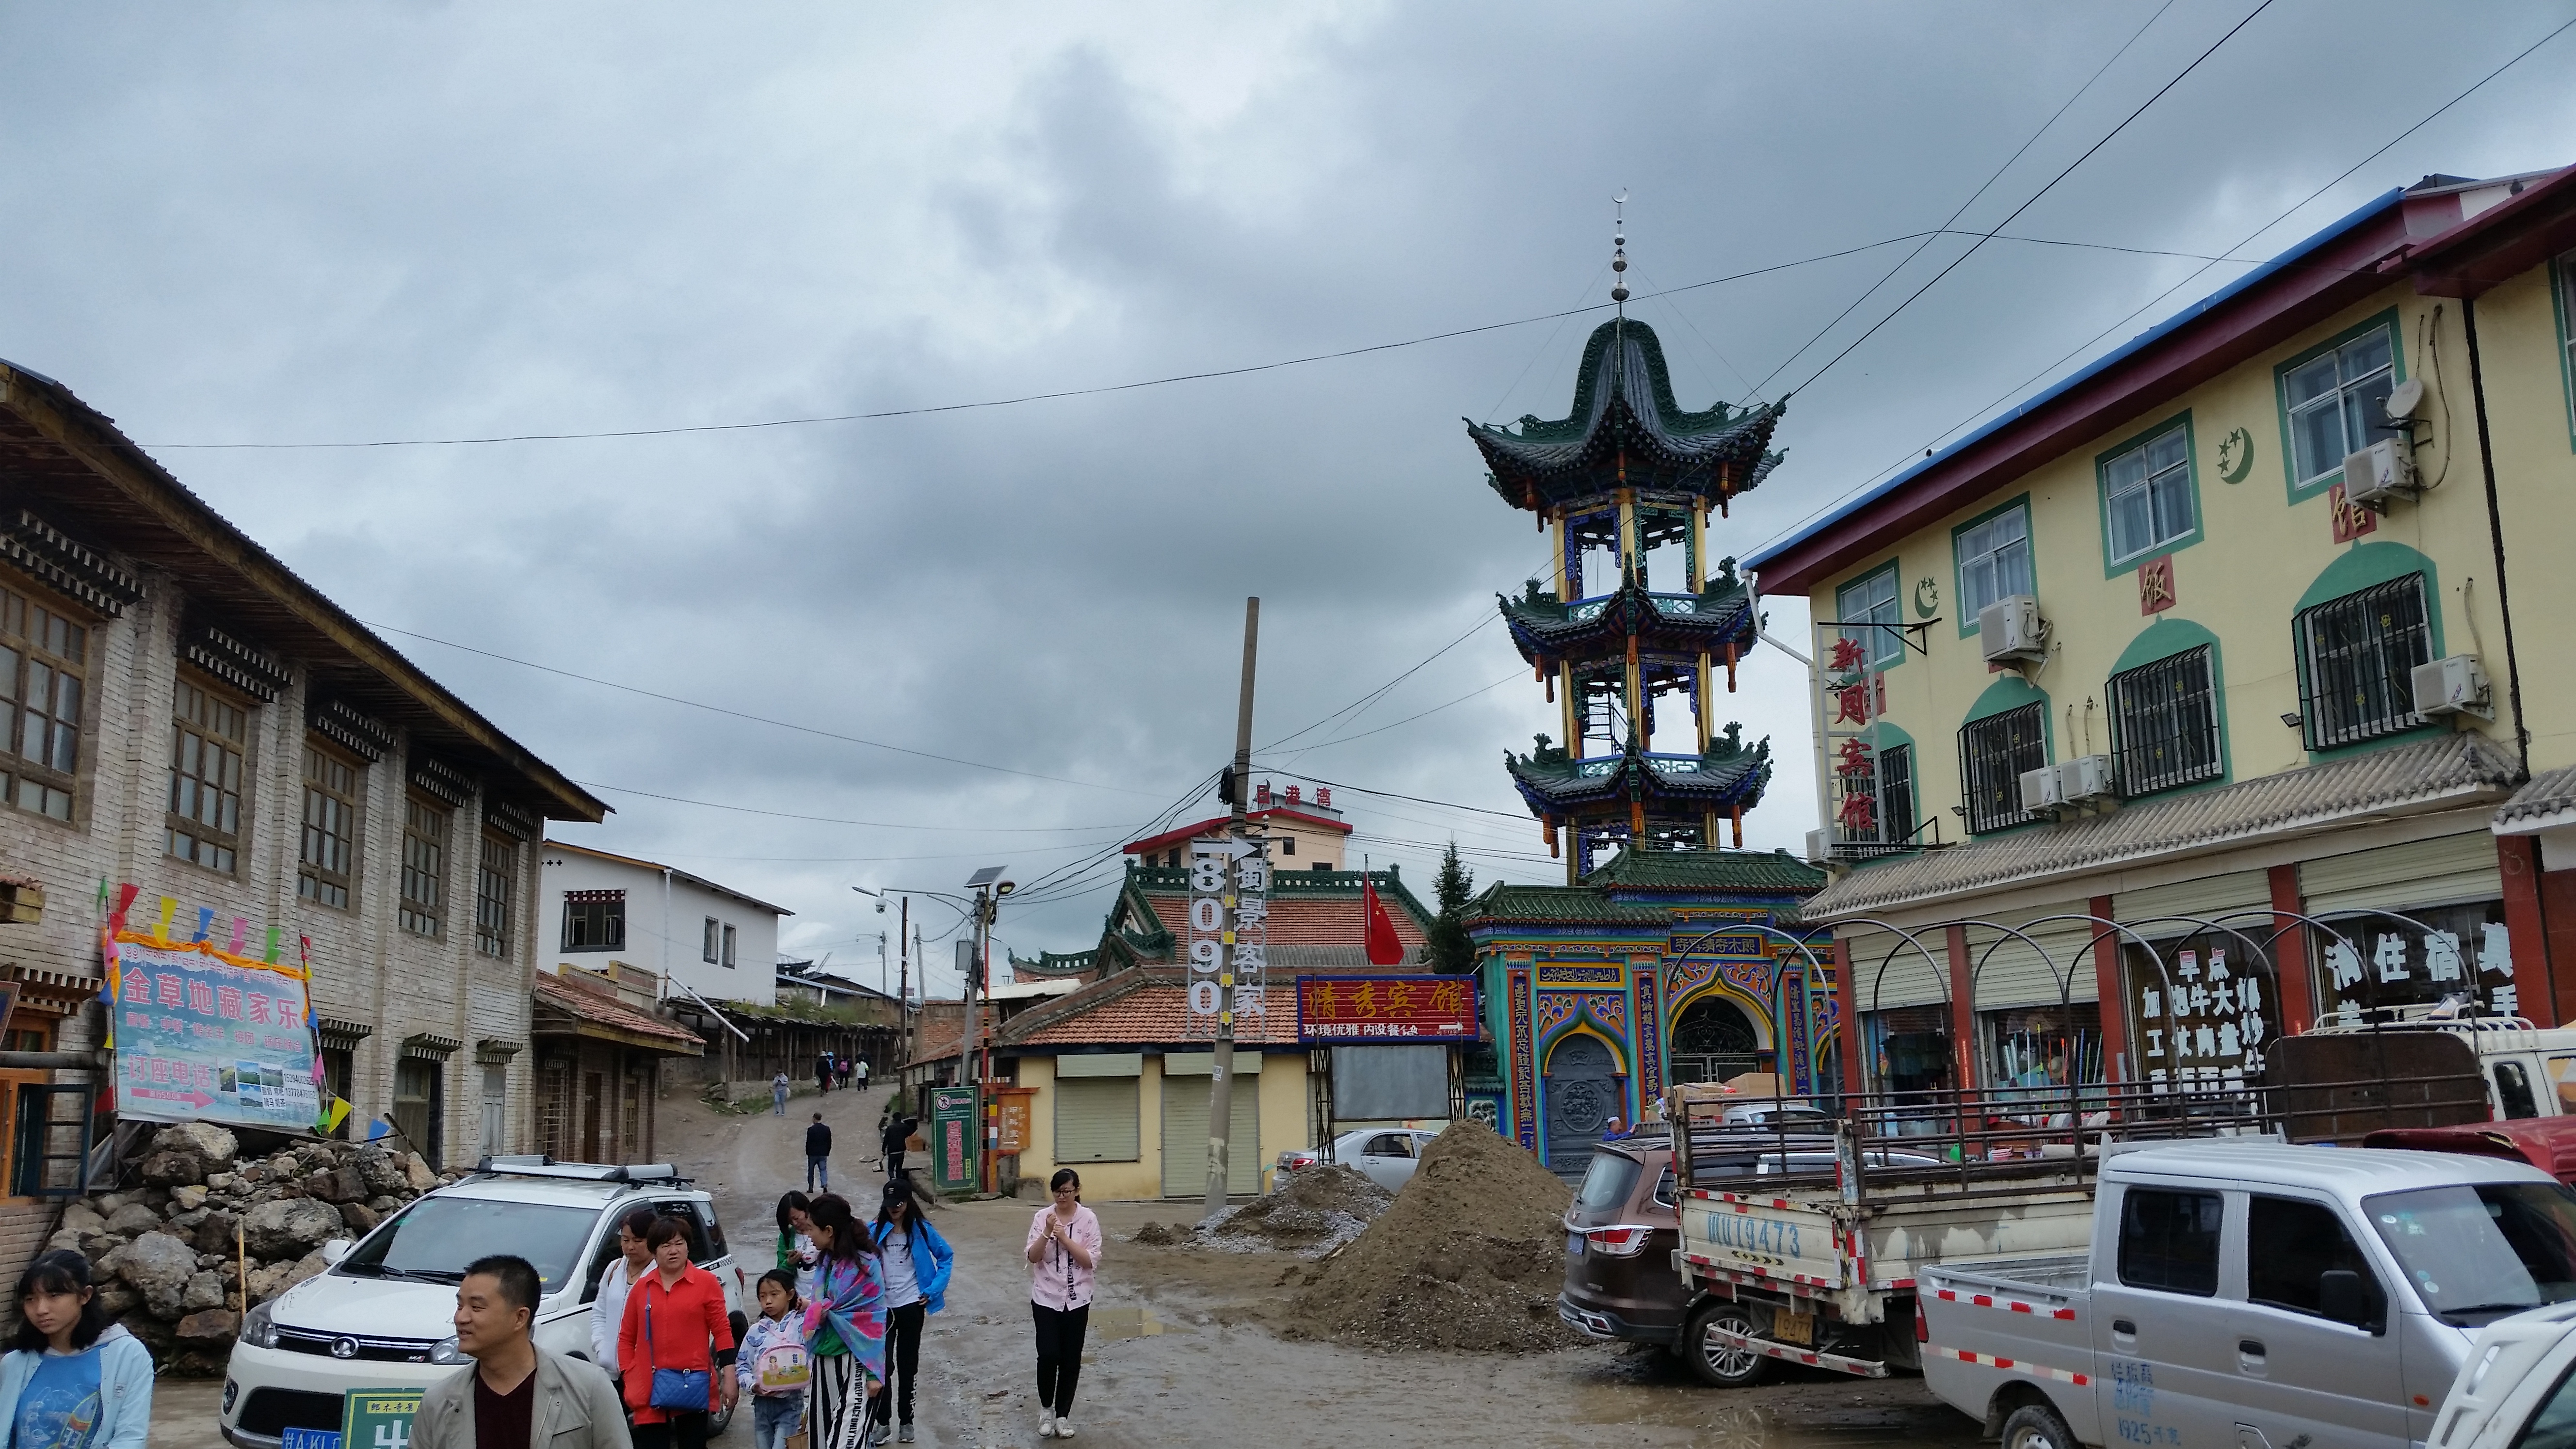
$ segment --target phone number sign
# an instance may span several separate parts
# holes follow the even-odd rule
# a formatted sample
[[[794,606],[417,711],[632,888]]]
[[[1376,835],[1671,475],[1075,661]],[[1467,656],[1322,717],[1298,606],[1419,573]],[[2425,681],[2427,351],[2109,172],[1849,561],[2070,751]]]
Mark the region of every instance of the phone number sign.
[[[1479,987],[1475,978],[1418,976],[1300,976],[1297,980],[1299,1042],[1310,1044],[1381,1042],[1473,1042],[1480,1039]]]

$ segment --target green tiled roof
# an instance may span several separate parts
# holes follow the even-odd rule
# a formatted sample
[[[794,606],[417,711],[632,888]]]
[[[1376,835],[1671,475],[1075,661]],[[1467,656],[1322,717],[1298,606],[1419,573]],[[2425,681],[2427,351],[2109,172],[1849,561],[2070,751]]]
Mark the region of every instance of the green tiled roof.
[[[1781,852],[1727,851],[1639,851],[1622,849],[1618,855],[1583,878],[1585,886],[1609,890],[1667,892],[1781,891],[1815,892],[1826,884],[1826,873],[1820,868]]]
[[[1496,883],[1468,903],[1465,920],[1471,928],[1481,924],[1552,924],[1617,926],[1659,929],[1670,925],[1671,914],[1661,907],[1614,902],[1599,890],[1580,887],[1520,885]]]
[[[1063,953],[1043,950],[1036,959],[1019,958],[1015,953],[1008,955],[1009,965],[1014,972],[1038,975],[1069,976],[1092,970],[1096,964],[1097,948],[1091,950]]]

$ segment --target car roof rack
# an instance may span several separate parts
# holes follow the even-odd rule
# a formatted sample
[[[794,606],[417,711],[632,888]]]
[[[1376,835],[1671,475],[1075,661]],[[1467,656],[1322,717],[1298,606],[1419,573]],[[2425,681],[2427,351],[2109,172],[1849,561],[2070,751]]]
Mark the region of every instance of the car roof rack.
[[[518,1176],[593,1182],[642,1184],[680,1184],[692,1181],[669,1163],[611,1165],[603,1164],[560,1162],[545,1154],[521,1154],[517,1155],[486,1155],[476,1164],[475,1173],[487,1176]]]

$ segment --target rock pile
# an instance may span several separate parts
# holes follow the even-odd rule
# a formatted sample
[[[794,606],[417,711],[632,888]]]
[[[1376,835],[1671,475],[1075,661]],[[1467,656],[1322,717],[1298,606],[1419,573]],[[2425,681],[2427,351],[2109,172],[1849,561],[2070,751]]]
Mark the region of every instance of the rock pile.
[[[401,1206],[444,1181],[416,1155],[378,1145],[316,1140],[246,1161],[234,1133],[207,1123],[168,1126],[154,1135],[140,1164],[142,1187],[88,1197],[68,1204],[47,1247],[77,1249],[90,1259],[106,1313],[143,1341],[168,1372],[219,1375],[239,1329],[243,1251],[248,1257],[248,1302],[257,1305],[324,1270],[320,1247],[331,1239],[355,1239]]]
[[[1380,1215],[1346,1247],[1300,1275],[1304,1289],[1289,1303],[1283,1336],[1331,1340],[1384,1350],[1438,1349],[1519,1352],[1553,1349],[1582,1341],[1556,1318],[1554,1301],[1562,1286],[1565,1266],[1562,1218],[1572,1192],[1528,1154],[1471,1120],[1450,1125],[1425,1151],[1415,1175]]]
[[[1278,1249],[1317,1258],[1356,1238],[1387,1209],[1395,1195],[1346,1164],[1325,1164],[1282,1175],[1282,1184],[1271,1193],[1221,1215],[1205,1231],[1215,1245]]]

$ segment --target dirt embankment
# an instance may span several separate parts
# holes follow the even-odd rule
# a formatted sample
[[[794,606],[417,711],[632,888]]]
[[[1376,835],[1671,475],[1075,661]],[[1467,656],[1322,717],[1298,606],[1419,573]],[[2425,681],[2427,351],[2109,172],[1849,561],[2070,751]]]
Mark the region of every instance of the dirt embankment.
[[[1570,1202],[1570,1190],[1531,1157],[1478,1123],[1461,1122],[1448,1128],[1426,1151],[1415,1176],[1362,1234],[1318,1265],[1289,1276],[1305,1285],[1278,1321],[1283,1337],[1328,1340],[1386,1350],[1439,1349],[1521,1352],[1559,1348],[1581,1341],[1554,1316],[1564,1272],[1562,1216]]]

